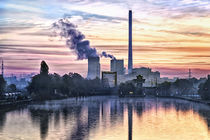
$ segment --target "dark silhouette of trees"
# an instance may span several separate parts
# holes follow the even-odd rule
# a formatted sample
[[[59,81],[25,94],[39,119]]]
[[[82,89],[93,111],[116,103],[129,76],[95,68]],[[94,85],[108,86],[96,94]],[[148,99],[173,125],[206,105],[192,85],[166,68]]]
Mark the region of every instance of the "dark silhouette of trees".
[[[166,96],[177,96],[188,95],[197,94],[198,92],[198,85],[204,81],[201,79],[199,80],[195,78],[190,78],[192,79],[178,79],[174,82],[166,82],[159,84],[157,88],[157,92],[159,95]]]
[[[208,75],[208,78],[205,83],[201,83],[199,86],[199,88],[198,92],[200,95],[202,99],[206,100],[210,100],[210,75]]]
[[[28,90],[32,97],[33,98],[37,100],[41,100],[50,99],[52,97],[51,94],[52,92],[53,94],[53,90],[54,89],[50,88],[51,84],[51,80],[49,75],[37,74],[39,75],[37,75],[33,77],[31,82],[28,87]]]
[[[93,95],[97,94],[97,91],[103,89],[103,86],[101,82],[98,78],[91,80],[84,79],[80,74],[76,73],[72,73],[66,74],[61,77],[61,76],[55,73],[53,74],[49,74],[49,68],[44,60],[41,63],[40,74],[34,76],[28,86],[27,89],[31,96],[34,100],[39,100],[56,99],[68,97],[72,97],[83,96]]]
[[[10,92],[16,92],[17,90],[17,89],[15,84],[11,84],[7,87],[7,91]]]
[[[4,93],[5,92],[6,82],[4,79],[4,78],[1,74],[0,76],[0,94]]]
[[[126,95],[133,94],[135,90],[135,86],[134,86],[133,82],[124,82],[126,83],[121,83],[119,86],[119,87],[118,91],[120,96]]]
[[[40,74],[47,75],[49,74],[49,68],[45,61],[42,61],[41,63]]]
[[[137,78],[133,80],[136,85],[134,86],[136,87],[135,92],[137,94],[143,95],[143,83],[145,82],[145,78],[144,80],[142,75],[139,75],[135,77]]]
[[[159,84],[157,90],[158,95],[167,96],[169,96],[171,92],[170,90],[172,83],[168,82],[164,82],[164,83]]]
[[[124,83],[121,83],[119,86],[118,92],[120,96],[122,96],[132,94],[139,95],[143,95],[143,84],[145,81],[145,79],[143,79],[143,76],[139,75],[135,78],[137,79],[133,79],[132,81],[128,81]]]
[[[190,93],[189,92],[189,90],[190,92],[193,87],[192,81],[191,83],[188,79],[177,79],[173,84],[173,85],[177,92],[177,94],[181,95],[186,94]]]
[[[49,68],[45,61],[42,61],[41,63],[40,74],[34,76],[32,79],[31,84],[30,82],[28,87],[29,88],[27,88],[33,99],[34,98],[36,100],[41,100],[52,99],[54,92],[53,94],[53,89],[51,88],[52,82],[50,75],[48,75],[49,71]]]

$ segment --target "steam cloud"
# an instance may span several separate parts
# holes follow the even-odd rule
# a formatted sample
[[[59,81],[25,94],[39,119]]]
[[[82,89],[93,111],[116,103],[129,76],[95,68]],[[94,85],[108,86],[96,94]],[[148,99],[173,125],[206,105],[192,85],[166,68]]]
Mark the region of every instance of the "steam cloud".
[[[90,47],[90,43],[89,40],[85,40],[85,35],[80,32],[80,31],[75,28],[78,28],[67,19],[65,18],[63,19],[61,19],[54,23],[53,23],[52,27],[53,31],[53,35],[51,36],[55,37],[60,36],[58,37],[65,38],[66,40],[66,45],[77,54],[77,59],[80,60],[86,59],[89,57],[104,57],[108,58],[108,57],[112,59],[117,59],[112,55],[105,53],[107,52],[102,52],[100,55],[95,48]]]

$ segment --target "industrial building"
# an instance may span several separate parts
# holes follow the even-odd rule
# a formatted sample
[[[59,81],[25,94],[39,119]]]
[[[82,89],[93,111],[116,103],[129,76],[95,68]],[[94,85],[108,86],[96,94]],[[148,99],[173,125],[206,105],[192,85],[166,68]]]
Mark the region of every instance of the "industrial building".
[[[111,88],[118,86],[117,85],[117,72],[115,72],[103,71],[102,74],[102,80],[104,87]]]
[[[94,79],[98,77],[99,79],[100,77],[100,58],[98,57],[89,57],[88,60],[88,71],[87,78],[90,79]]]
[[[110,64],[111,72],[117,72],[117,75],[124,75],[124,60],[122,60],[114,59],[110,61]]]
[[[135,79],[136,76],[141,75],[142,75],[145,80],[145,83],[142,85],[145,87],[153,87],[157,85],[159,82],[160,84],[160,72],[156,71],[152,71],[152,69],[144,67],[140,67],[142,68],[136,68],[132,69],[132,73],[125,75],[122,77],[121,76],[120,82],[123,82],[128,81],[134,79]]]
[[[111,87],[117,83],[120,84],[120,83],[135,79],[137,75],[142,75],[145,80],[145,82],[143,85],[143,86],[148,87],[155,87],[157,84],[162,82],[160,76],[160,72],[156,71],[152,71],[152,69],[144,67],[137,68],[133,68],[133,64],[132,45],[132,12],[133,11],[129,10],[128,17],[129,17],[128,24],[128,69],[128,74],[125,74],[124,61],[123,59],[114,59],[110,60],[110,72],[104,72],[102,75],[102,79],[103,83],[109,87]],[[98,57],[91,57],[89,58],[88,59],[88,73],[87,78],[89,79],[93,79],[97,77],[101,78],[100,77],[100,58]],[[113,73],[116,73],[117,75],[114,79]]]

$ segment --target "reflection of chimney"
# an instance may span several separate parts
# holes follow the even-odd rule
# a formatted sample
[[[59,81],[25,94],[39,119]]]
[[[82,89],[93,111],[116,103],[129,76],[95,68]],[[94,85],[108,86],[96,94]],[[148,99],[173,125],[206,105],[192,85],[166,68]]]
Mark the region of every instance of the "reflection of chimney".
[[[128,104],[128,140],[132,140],[132,136],[133,124],[133,109],[131,104]]]
[[[129,10],[129,45],[128,60],[128,73],[132,73],[133,65],[132,50],[132,10]]]

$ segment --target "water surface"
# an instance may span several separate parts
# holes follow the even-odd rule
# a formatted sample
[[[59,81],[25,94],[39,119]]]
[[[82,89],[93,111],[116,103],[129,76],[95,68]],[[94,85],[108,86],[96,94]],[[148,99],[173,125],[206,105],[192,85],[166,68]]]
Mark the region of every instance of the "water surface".
[[[0,140],[132,140],[206,140],[210,140],[210,132],[209,128],[210,124],[210,107],[205,105],[176,99],[167,99],[149,98],[145,99],[137,98],[123,98],[113,97],[92,97],[76,99],[76,98],[38,103],[14,110],[0,111]]]

